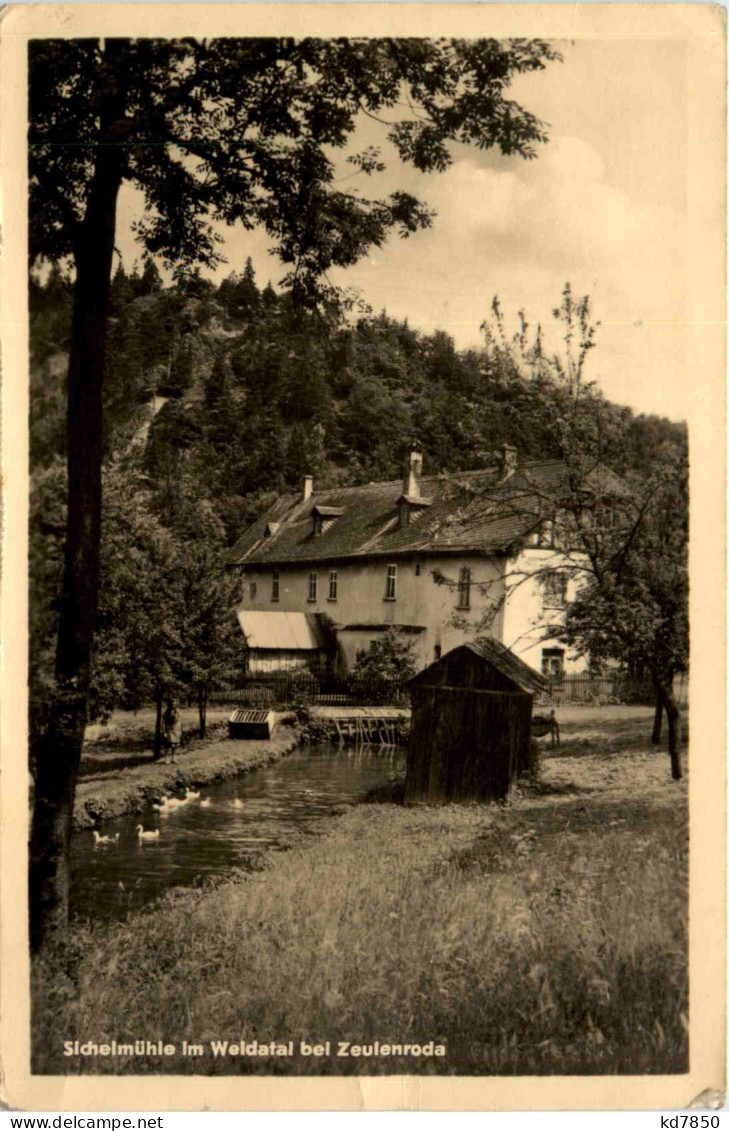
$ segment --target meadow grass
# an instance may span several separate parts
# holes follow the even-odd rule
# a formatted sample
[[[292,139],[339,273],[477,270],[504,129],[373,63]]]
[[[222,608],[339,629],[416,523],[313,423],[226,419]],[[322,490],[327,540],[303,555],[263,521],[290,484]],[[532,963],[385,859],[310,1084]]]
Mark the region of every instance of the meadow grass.
[[[568,742],[560,755],[547,759],[540,785],[517,795],[507,807],[478,805],[404,808],[390,803],[361,806],[322,825],[322,835],[286,854],[257,859],[217,888],[171,893],[150,911],[133,915],[124,924],[78,929],[66,955],[35,966],[33,1002],[34,1071],[144,1073],[382,1073],[521,1074],[674,1073],[688,1070],[686,784],[670,782],[667,755],[648,748],[571,753]],[[134,1057],[104,1060],[62,1056],[62,1040],[197,1042],[251,1040],[332,1041],[332,1055],[320,1059]],[[360,1043],[442,1041],[448,1054],[438,1059],[344,1059],[334,1056],[338,1039]]]

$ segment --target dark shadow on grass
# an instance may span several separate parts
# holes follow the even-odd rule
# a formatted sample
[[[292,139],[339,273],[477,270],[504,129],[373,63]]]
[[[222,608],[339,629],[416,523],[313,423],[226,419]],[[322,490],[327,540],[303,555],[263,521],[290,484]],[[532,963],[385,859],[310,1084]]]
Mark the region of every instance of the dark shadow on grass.
[[[405,782],[404,778],[396,781],[388,781],[370,790],[363,798],[363,803],[368,804],[389,804],[404,805]]]
[[[536,780],[519,783],[519,792],[526,798],[534,797],[567,796],[588,795],[599,791],[597,787],[578,786],[570,782],[552,782]]]
[[[79,771],[79,780],[88,780],[136,767],[136,766],[152,764],[154,760],[152,750],[147,746],[142,746],[135,750],[126,752],[120,752],[115,755],[106,755],[98,756],[93,753],[83,758]]]

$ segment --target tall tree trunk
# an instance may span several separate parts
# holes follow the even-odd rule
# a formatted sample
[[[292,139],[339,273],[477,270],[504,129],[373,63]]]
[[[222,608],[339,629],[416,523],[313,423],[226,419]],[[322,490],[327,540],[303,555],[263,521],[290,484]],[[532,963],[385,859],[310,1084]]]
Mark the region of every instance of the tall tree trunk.
[[[657,682],[654,678],[655,700],[655,709],[653,729],[651,740],[654,745],[658,745],[661,741],[662,723],[664,708],[664,702],[662,693]]]
[[[207,690],[204,685],[200,685],[198,689],[199,730],[199,738],[204,738],[206,734],[206,718],[207,696]]]
[[[31,946],[38,951],[66,929],[68,919],[69,855],[76,782],[85,731],[93,638],[98,601],[101,504],[102,426],[102,386],[117,197],[121,182],[124,156],[122,146],[107,143],[116,139],[124,114],[125,93],[114,68],[124,46],[118,41],[107,41],[99,115],[100,129],[94,169],[84,219],[76,233],[75,250],[76,275],[68,379],[67,433],[68,501],[64,572],[56,657],[55,684],[48,725],[37,747],[36,791],[31,839],[29,888]]]
[[[672,778],[679,781],[682,777],[680,722],[680,712],[671,687],[665,698],[666,712],[668,720],[669,738],[669,750]]]
[[[153,760],[157,761],[160,757],[162,748],[162,707],[164,695],[162,688],[158,688],[156,699],[156,715],[155,732],[153,752]]]
[[[669,752],[671,768],[671,775],[674,780],[679,780],[683,777],[681,757],[680,712],[673,693],[673,676],[671,672],[671,675],[659,677],[658,684],[660,688],[661,700],[665,709],[668,722],[668,730]]]

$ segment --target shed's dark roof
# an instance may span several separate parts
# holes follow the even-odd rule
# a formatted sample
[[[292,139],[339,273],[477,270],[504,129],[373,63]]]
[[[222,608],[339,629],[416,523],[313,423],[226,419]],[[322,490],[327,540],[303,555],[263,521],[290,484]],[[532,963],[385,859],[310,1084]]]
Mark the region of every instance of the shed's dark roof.
[[[467,642],[451,650],[408,681],[406,685],[428,684],[429,674],[435,669],[448,666],[449,661],[460,651],[468,650],[489,663],[522,690],[533,693],[548,689],[549,683],[545,678],[502,643],[494,639],[483,639],[477,642]]]
[[[494,639],[484,639],[478,642],[470,642],[462,645],[488,661],[525,690],[537,692],[545,690],[550,686],[548,680],[526,663],[510,649],[502,643]]]
[[[492,554],[508,551],[520,537],[539,524],[539,496],[559,494],[560,485],[566,481],[567,470],[562,460],[527,462],[501,483],[494,468],[423,478],[420,483],[422,503],[431,502],[429,509],[422,508],[416,520],[400,526],[398,503],[402,496],[402,480],[314,492],[306,501],[299,494],[283,496],[234,544],[229,556],[229,564],[281,564],[354,559],[364,557],[459,553]],[[316,536],[311,515],[315,508],[322,514],[342,512],[325,532]],[[278,529],[266,536],[266,527],[278,522]]]

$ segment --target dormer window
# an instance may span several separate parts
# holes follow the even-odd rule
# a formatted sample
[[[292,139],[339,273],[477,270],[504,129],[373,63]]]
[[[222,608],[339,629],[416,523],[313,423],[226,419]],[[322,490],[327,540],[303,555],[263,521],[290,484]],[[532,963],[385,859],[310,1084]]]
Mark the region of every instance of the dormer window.
[[[554,533],[554,520],[550,519],[544,519],[526,536],[524,541],[526,546],[534,548],[555,548]]]
[[[432,504],[432,498],[414,497],[413,496],[401,495],[397,502],[399,517],[399,526],[403,527],[416,521],[421,517]]]
[[[537,540],[536,545],[541,548],[553,548],[554,544],[554,521],[550,519],[542,522],[537,533]]]
[[[338,518],[344,514],[344,509],[335,507],[323,506],[316,505],[313,509],[312,513],[313,519],[313,533],[315,537],[320,536],[328,531]]]
[[[276,522],[270,522],[266,524],[264,535],[265,538],[269,538],[273,535],[279,530],[280,524]]]

